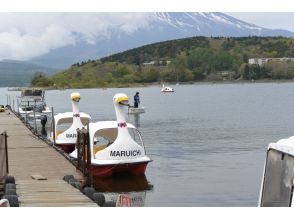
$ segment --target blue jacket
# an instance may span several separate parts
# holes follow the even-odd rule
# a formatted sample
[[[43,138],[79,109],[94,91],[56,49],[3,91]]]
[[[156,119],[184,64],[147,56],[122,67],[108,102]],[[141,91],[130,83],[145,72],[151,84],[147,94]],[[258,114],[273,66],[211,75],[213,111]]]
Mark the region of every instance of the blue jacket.
[[[134,97],[134,103],[138,103],[139,104],[140,103],[140,99],[138,94],[137,93]]]

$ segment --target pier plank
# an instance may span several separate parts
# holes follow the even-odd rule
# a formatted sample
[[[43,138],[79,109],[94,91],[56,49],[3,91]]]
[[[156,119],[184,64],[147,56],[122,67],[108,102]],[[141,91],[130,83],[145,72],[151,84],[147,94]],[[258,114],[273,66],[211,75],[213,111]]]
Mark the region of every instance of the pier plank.
[[[67,159],[53,148],[37,138],[32,133],[13,113],[5,112],[0,114],[0,132],[7,131],[8,137],[9,174],[15,177],[16,185],[16,191],[19,197],[19,205],[25,207],[70,207],[74,206],[83,207],[98,207],[95,203],[75,188],[63,180],[63,176],[70,174],[74,175],[78,179],[82,180],[83,178],[81,174],[76,169]],[[31,175],[40,175],[46,177],[48,180],[41,180],[33,179]]]

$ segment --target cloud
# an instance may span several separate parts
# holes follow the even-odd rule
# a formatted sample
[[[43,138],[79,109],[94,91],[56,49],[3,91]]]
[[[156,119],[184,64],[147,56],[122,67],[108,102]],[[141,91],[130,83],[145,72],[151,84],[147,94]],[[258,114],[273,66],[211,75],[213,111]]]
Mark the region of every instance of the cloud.
[[[6,22],[0,22],[0,60],[5,59],[27,60],[47,53],[51,50],[61,47],[76,44],[80,41],[84,41],[90,44],[95,44],[96,39],[102,38],[109,38],[111,35],[111,30],[116,29],[118,34],[122,32],[128,34],[130,34],[142,27],[146,27],[153,18],[151,13],[32,13],[26,12],[28,13],[0,13],[0,20]]]

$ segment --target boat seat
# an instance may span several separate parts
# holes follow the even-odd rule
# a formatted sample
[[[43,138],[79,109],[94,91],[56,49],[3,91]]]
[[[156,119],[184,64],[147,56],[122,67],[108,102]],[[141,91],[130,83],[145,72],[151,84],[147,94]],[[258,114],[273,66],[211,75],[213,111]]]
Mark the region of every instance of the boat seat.
[[[108,146],[106,145],[94,145],[93,149],[94,153],[94,155],[98,152],[106,148]]]

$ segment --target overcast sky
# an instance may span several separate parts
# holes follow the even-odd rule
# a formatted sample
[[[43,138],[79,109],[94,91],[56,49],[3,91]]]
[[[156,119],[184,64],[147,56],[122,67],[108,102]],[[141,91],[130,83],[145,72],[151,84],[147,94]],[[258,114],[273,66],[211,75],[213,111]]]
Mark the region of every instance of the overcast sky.
[[[234,17],[262,27],[274,29],[284,29],[289,30],[294,32],[294,12],[233,12],[229,13],[226,13]]]
[[[117,29],[126,33],[131,33],[139,27],[147,26],[149,22],[152,18],[149,13],[96,13],[47,13],[43,12],[35,13],[28,12],[18,13],[12,13],[0,12],[0,21],[5,21],[0,23],[0,60],[4,59],[27,60],[37,56],[45,54],[51,50],[64,46],[76,44],[80,38],[90,44],[94,44],[96,38],[108,36],[109,28],[115,27]],[[294,30],[294,12],[292,13],[228,13],[229,15],[254,24],[264,27],[269,28]]]

